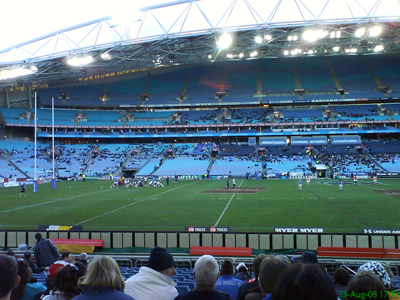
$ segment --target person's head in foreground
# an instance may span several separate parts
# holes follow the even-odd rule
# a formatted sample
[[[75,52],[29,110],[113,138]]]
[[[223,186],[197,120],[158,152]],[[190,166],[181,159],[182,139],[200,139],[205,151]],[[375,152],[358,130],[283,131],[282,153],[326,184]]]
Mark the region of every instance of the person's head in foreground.
[[[327,273],[318,264],[304,263],[297,263],[290,266],[279,278],[272,293],[272,300],[337,300],[336,293]]]

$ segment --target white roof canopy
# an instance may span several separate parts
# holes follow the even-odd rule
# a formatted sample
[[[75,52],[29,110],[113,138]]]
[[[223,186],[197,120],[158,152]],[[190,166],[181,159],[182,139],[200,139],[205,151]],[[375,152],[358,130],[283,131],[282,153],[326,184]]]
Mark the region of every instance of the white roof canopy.
[[[124,25],[118,24],[110,17],[106,17],[55,32],[4,50],[0,51],[0,64],[7,65],[16,63],[41,61],[74,54],[102,49],[109,49],[118,45],[132,45],[165,39],[170,39],[201,35],[218,34],[222,32],[243,31],[253,29],[267,31],[273,28],[280,28],[312,26],[320,26],[332,24],[352,24],[386,22],[398,22],[400,18],[400,5],[398,0],[270,0],[266,1],[256,0],[220,0],[184,1],[180,0],[156,5],[139,9],[139,13],[132,13],[132,19]]]

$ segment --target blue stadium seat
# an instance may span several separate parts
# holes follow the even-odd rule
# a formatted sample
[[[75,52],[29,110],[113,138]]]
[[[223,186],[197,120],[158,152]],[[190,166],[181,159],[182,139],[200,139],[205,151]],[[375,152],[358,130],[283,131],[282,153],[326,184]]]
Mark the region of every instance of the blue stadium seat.
[[[176,285],[177,292],[178,290],[179,295],[184,295],[188,293],[189,291],[190,293],[190,291],[189,287],[185,285],[186,286],[182,286],[178,285],[177,287]]]

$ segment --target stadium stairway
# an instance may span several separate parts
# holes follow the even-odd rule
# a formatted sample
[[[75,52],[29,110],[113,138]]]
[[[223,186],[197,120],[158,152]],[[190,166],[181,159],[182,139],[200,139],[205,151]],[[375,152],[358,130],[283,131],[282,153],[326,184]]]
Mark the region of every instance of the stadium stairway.
[[[131,154],[127,155],[125,160],[118,169],[113,172],[112,171],[113,176],[117,175],[121,175],[122,177],[123,171],[123,170],[126,164],[127,164],[132,160],[132,156],[130,155]]]
[[[208,174],[210,173],[214,163],[215,158],[212,158],[210,154],[209,163],[209,165],[207,169]]]
[[[329,68],[332,75],[333,80],[337,89],[342,89],[342,87],[338,78],[335,73],[331,63],[328,57],[325,57],[326,60]],[[342,99],[345,99],[345,96],[343,95],[341,95]],[[332,117],[333,121],[334,121],[333,115]]]
[[[375,82],[376,82],[377,86],[381,86],[383,85],[381,81],[377,76],[370,65],[365,57],[362,57],[367,67],[371,73],[373,77]],[[390,97],[386,91],[384,94],[386,97]]]
[[[87,160],[88,158],[86,167],[85,167],[83,171],[82,169],[82,174],[85,174],[86,173],[93,162],[94,160],[91,155],[91,151],[89,150],[86,154],[86,156]],[[100,149],[100,146],[98,146],[97,145],[96,149],[99,153]]]
[[[150,176],[153,176],[153,173],[157,171],[167,159],[166,157],[163,157],[160,164],[159,163],[159,167],[152,172],[151,171]]]
[[[8,158],[4,158],[4,162],[5,161],[9,164],[10,164],[17,169],[20,173],[24,174],[27,178],[31,178],[28,174],[28,173],[23,172],[21,169],[10,160]]]

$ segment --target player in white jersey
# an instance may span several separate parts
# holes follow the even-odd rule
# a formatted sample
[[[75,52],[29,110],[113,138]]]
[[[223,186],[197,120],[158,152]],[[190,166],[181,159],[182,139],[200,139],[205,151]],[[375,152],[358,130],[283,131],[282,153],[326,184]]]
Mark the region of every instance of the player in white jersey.
[[[110,188],[115,188],[119,187],[119,182],[118,181],[114,181],[112,185],[111,184]]]
[[[306,180],[307,182],[308,187],[310,184],[311,179],[309,178],[311,177],[307,176]]]
[[[375,175],[373,178],[373,184],[376,185],[377,183],[377,178]]]

